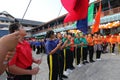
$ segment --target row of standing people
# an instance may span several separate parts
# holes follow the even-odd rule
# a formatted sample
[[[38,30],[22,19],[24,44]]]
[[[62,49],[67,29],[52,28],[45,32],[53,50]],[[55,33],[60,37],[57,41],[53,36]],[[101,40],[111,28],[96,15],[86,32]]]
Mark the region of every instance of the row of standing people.
[[[101,60],[101,53],[105,51],[107,46],[109,42],[111,47],[112,52],[114,52],[114,47],[115,47],[113,43],[117,43],[119,42],[115,42],[114,38],[113,37],[115,36],[111,36],[111,38],[110,38],[108,43],[108,39],[107,41],[106,37],[104,37],[99,34],[94,34],[94,36],[91,35],[91,34],[80,36],[78,35],[80,34],[76,34],[75,38],[74,36],[73,38],[71,34],[65,34],[63,38],[60,33],[57,33],[57,40],[54,36],[52,40],[54,40],[53,42],[55,41],[55,43],[53,43],[54,46],[58,44],[60,40],[62,42],[61,46],[62,46],[65,42],[64,47],[62,47],[63,48],[59,50],[59,49],[55,52],[56,56],[51,59],[50,60],[48,56],[48,63],[50,71],[50,76],[49,76],[50,78],[49,79],[53,80],[57,80],[58,75],[60,79],[61,80],[63,79],[61,78],[68,78],[67,76],[75,67],[73,66],[73,62],[75,59],[75,62],[77,66],[77,67],[81,67],[82,65],[83,64],[85,64],[91,62],[96,62],[93,60],[93,56],[95,52],[96,54],[96,58],[97,60]],[[46,47],[47,52],[45,53],[49,54],[50,50],[49,52],[48,49],[53,47],[51,45],[47,48],[45,45],[45,41],[44,44],[44,48],[41,48],[41,44],[40,41],[34,41],[36,42],[32,43],[31,42],[34,52],[36,47],[37,51],[36,54],[37,54],[41,53],[42,51],[40,52],[40,50],[44,49],[43,51],[45,51],[45,47]],[[50,36],[50,34],[48,38],[47,39],[46,45],[49,40]],[[50,66],[54,66],[52,70],[50,67]],[[88,61],[87,57],[88,59],[88,53],[89,55],[89,61]],[[50,64],[52,60],[52,64],[50,65]],[[119,40],[118,38],[117,36],[117,40]],[[52,50],[54,49],[50,49]],[[81,64],[79,63],[83,63]],[[53,64],[54,63],[56,64]]]
[[[31,48],[34,50],[32,51],[36,51],[36,54],[45,53],[45,40],[43,39],[32,39],[34,40],[30,40],[29,42],[31,46]]]
[[[90,63],[96,62],[93,59],[93,53],[96,52],[96,58],[97,60],[101,60],[101,56],[102,48],[101,43],[102,45],[102,39],[100,34],[95,34],[93,38],[91,34],[88,34],[87,38],[85,35],[79,36],[79,33],[78,35],[77,33],[75,38],[73,38],[71,33],[66,34],[65,33],[63,38],[61,33],[57,33],[57,39],[56,39],[53,31],[48,31],[47,34],[47,39],[45,44],[46,50],[47,55],[48,53],[47,60],[49,68],[49,80],[57,80],[59,77],[59,80],[63,80],[63,78],[67,78],[67,75],[71,72],[72,72],[73,69],[75,69],[74,64],[73,66],[74,58],[77,66],[77,67],[81,67],[83,63],[85,65],[87,63],[92,62]],[[89,61],[88,61],[87,57],[88,59],[88,53],[89,55]]]

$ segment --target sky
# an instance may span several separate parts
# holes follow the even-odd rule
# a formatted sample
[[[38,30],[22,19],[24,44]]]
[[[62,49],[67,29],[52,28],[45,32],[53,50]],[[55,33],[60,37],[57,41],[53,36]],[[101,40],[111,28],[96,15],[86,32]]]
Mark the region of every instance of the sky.
[[[60,16],[67,13],[67,11],[62,6],[61,1],[62,0],[32,0],[32,1],[28,10],[24,18],[25,19],[39,21],[46,22],[58,17],[58,15],[61,8],[62,7],[62,9],[60,14],[59,16]],[[22,18],[23,15],[29,2],[29,0],[0,0],[0,12],[5,11],[6,11],[10,14],[16,18]],[[93,1],[95,0],[90,0]]]

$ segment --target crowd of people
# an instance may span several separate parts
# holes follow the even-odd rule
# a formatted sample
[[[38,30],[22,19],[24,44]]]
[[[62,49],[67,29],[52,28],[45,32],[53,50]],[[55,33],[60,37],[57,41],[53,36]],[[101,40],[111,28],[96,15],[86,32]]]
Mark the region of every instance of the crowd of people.
[[[45,40],[44,39],[31,39],[31,40],[28,40],[29,43],[30,43],[30,45],[33,50],[33,51],[36,51],[36,54],[45,53]],[[37,50],[37,51],[36,51]]]
[[[63,80],[63,78],[68,78],[68,76],[76,67],[74,66],[77,66],[79,68],[89,63],[93,63],[96,61],[102,60],[101,59],[101,54],[104,53],[108,53],[108,44],[110,47],[110,53],[112,53],[112,55],[116,55],[115,48],[115,46],[118,46],[118,52],[120,52],[120,33],[119,35],[103,36],[99,33],[91,34],[82,34],[82,35],[79,33],[74,34],[67,32],[63,34],[62,34],[59,32],[55,35],[54,31],[51,30],[47,32],[45,39],[34,39],[26,41],[23,37],[27,34],[21,24],[17,23],[14,23],[9,26],[9,30],[10,34],[0,39],[0,52],[4,52],[6,54],[2,55],[2,53],[0,53],[1,57],[0,64],[1,69],[0,70],[0,74],[1,74],[5,71],[6,71],[8,76],[7,79],[10,80],[32,80],[32,75],[34,75],[38,73],[39,71],[39,67],[32,68],[32,63],[40,64],[41,62],[41,60],[40,59],[36,59],[32,57],[32,50],[38,54],[42,53],[46,53],[47,55],[47,62],[49,69],[49,80],[58,80]],[[9,36],[12,36],[13,38],[13,34],[15,39],[14,39]],[[94,57],[93,59],[95,53],[96,57],[96,60]],[[72,64],[75,62],[75,65]],[[9,42],[10,39],[11,43]]]
[[[74,60],[76,65],[76,66],[80,68],[81,66],[86,64],[95,62],[97,59],[97,61],[101,60],[101,54],[104,53],[112,53],[112,55],[116,55],[115,50],[115,46],[118,46],[118,51],[119,53],[120,45],[120,33],[119,35],[103,36],[99,33],[91,34],[82,34],[82,35],[79,33],[74,34],[65,32],[67,33],[62,34],[59,32],[55,34],[54,31],[48,31],[46,35],[46,38],[41,40],[36,40],[34,39],[30,42],[32,46],[34,51],[37,49],[36,54],[43,53],[43,51],[48,55],[47,62],[48,62],[49,70],[49,80],[57,80],[59,76],[59,79],[62,80],[64,79],[62,78],[68,78],[67,76],[76,68],[73,65]],[[93,57],[96,52],[96,60],[93,59]],[[108,45],[110,46],[109,51],[108,49]],[[44,48],[41,47],[44,46]],[[44,43],[43,45],[41,44]],[[38,45],[39,43],[39,47]]]

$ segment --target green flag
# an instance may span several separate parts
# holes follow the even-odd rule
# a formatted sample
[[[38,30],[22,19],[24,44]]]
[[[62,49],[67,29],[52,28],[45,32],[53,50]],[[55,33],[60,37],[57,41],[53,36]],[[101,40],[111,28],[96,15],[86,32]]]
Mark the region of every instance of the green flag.
[[[88,22],[92,22],[93,20],[94,13],[93,15],[94,9],[94,3],[91,3],[91,4],[88,9]]]

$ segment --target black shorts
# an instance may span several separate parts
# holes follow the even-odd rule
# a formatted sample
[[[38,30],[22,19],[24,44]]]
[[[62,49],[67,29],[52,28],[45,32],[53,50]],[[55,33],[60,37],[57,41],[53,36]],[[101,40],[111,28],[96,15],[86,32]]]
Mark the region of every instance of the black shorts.
[[[32,80],[32,75],[14,75],[7,72],[8,75],[7,80]],[[33,68],[31,66],[25,69],[31,70]]]

